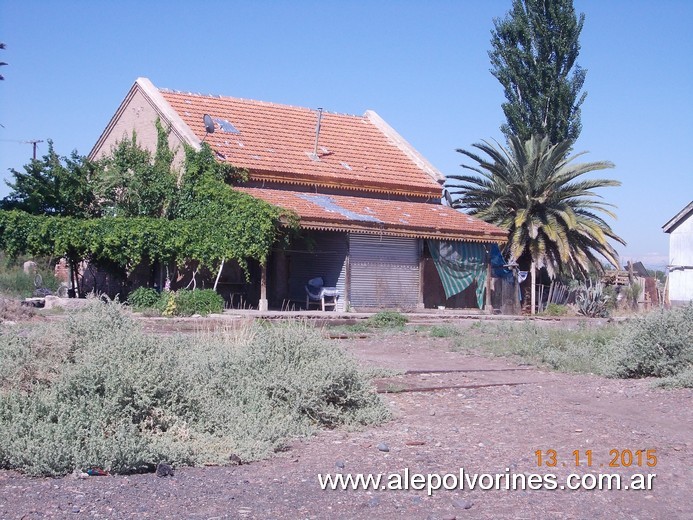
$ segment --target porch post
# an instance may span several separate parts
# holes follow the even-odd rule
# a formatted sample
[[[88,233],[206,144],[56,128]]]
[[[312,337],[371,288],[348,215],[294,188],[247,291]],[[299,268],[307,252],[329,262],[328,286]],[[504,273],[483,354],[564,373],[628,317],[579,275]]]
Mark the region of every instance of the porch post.
[[[268,311],[267,288],[267,267],[266,263],[261,264],[261,283],[260,290],[259,311]]]
[[[492,300],[491,295],[492,278],[491,261],[490,255],[487,251],[486,256],[487,269],[486,284],[485,313],[489,314],[493,314]]]
[[[532,261],[531,266],[531,315],[536,315],[536,272],[535,263],[536,262]]]
[[[419,271],[419,291],[416,309],[423,310],[425,306],[424,303],[424,274],[425,270],[424,253],[424,239],[418,239]]]

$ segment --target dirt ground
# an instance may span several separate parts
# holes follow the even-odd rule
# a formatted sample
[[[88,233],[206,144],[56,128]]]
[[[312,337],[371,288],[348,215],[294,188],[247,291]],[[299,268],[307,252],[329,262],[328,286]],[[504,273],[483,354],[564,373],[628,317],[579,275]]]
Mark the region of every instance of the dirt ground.
[[[693,519],[691,508],[693,417],[693,390],[654,390],[649,381],[611,380],[594,376],[562,374],[451,350],[451,340],[406,334],[331,341],[354,354],[365,365],[416,372],[376,381],[394,414],[393,420],[381,426],[360,431],[324,431],[311,438],[293,441],[288,449],[263,462],[226,467],[178,468],[173,477],[158,478],[155,474],[61,479],[30,478],[8,471],[0,472],[0,518],[189,518],[310,519],[314,518],[523,519],[555,518],[570,519]],[[403,475],[406,467],[411,474],[466,474],[555,474],[560,486],[569,474],[617,473],[626,478],[635,473],[654,474],[652,490],[468,490],[438,490],[430,496],[423,490],[320,490],[317,474],[375,473]],[[614,455],[609,451],[643,450],[641,468],[635,456],[630,467],[608,467]],[[556,450],[556,467],[537,466],[537,449],[550,459],[549,450]],[[646,467],[645,450],[656,450],[657,466]],[[592,451],[592,467],[585,467],[586,450]],[[582,466],[575,468],[574,451],[579,450]]]

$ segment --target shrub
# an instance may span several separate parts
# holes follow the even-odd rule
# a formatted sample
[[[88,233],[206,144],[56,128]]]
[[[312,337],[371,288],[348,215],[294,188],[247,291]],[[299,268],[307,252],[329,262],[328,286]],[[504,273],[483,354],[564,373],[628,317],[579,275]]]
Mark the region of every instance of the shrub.
[[[42,279],[42,287],[37,288],[35,285],[35,275],[24,273],[22,266],[15,266],[13,267],[0,269],[0,294],[10,297],[17,298],[21,298],[32,297],[38,289],[48,289],[48,294],[54,293],[57,289],[59,284],[53,273],[48,270],[38,271],[37,274],[40,274]]]
[[[174,292],[165,291],[160,294],[153,289],[140,288],[132,293],[128,300],[135,310],[146,310],[148,314],[152,315],[156,314],[166,316],[190,316],[197,314],[204,316],[213,313],[219,313],[223,311],[224,305],[224,299],[212,289],[197,290],[190,290],[184,289]]]
[[[459,330],[453,326],[449,325],[435,325],[430,328],[430,336],[433,337],[445,338],[459,336]]]
[[[32,318],[35,314],[34,308],[24,305],[19,301],[0,297],[0,322],[7,321],[13,321],[26,320]]]
[[[645,377],[649,376],[662,377],[674,376],[691,369],[693,364],[693,303],[685,307],[669,310],[659,310],[634,318],[625,324],[612,345],[616,356],[612,374],[618,377]]]
[[[403,327],[408,322],[408,318],[399,312],[393,311],[383,311],[371,316],[368,320],[369,324],[374,327],[389,328]]]
[[[287,438],[309,434],[317,427],[351,426],[376,423],[389,417],[387,409],[352,359],[326,342],[317,331],[302,323],[263,326],[249,325],[240,330],[181,337],[157,337],[144,334],[135,319],[122,312],[120,305],[95,303],[86,310],[49,327],[40,324],[0,328],[0,467],[22,470],[33,475],[62,475],[94,464],[118,474],[149,470],[162,459],[174,464],[224,463],[232,452],[247,461],[264,457],[281,448]]]
[[[630,307],[637,309],[639,300],[643,290],[641,285],[635,282],[630,285],[625,287],[624,291],[624,295],[625,299]]]
[[[549,303],[545,309],[543,314],[550,316],[566,316],[568,312],[568,308],[566,305],[562,305],[553,303]]]
[[[563,328],[542,327],[534,324],[527,324],[507,336],[511,352],[533,363],[543,364],[560,371],[592,373],[601,374],[609,361],[609,344],[615,333],[613,328],[597,328],[581,327],[575,330],[567,330]]]
[[[656,382],[656,386],[664,388],[693,388],[693,366],[683,370],[675,375],[663,378]]]
[[[160,299],[160,295],[158,291],[152,288],[140,287],[130,293],[127,300],[134,310],[139,310],[155,308]]]
[[[197,289],[195,290],[180,290],[175,293],[175,310],[174,314],[178,316],[190,316],[194,314],[199,314],[205,316],[212,313],[219,313],[223,311],[224,305],[224,299],[212,289],[205,289],[201,290]]]

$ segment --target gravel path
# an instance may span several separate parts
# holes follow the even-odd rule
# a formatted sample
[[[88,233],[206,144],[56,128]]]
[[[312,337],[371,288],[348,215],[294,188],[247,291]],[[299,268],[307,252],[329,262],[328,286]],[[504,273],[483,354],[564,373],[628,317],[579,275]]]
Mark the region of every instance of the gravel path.
[[[561,374],[451,351],[448,340],[409,335],[334,341],[357,356],[364,364],[417,372],[377,381],[379,389],[399,392],[383,394],[395,413],[395,419],[379,427],[356,432],[324,431],[309,439],[297,440],[270,460],[239,466],[176,469],[175,476],[160,478],[153,474],[78,479],[71,476],[58,479],[28,478],[14,472],[0,471],[0,518],[40,518],[274,518],[281,519],[318,518],[524,519],[545,518],[582,519],[682,519],[691,518],[693,390],[653,390],[648,381],[608,380],[594,376]],[[407,467],[410,473],[436,474],[483,473],[556,474],[559,484],[571,473],[617,473],[626,478],[635,473],[655,474],[653,490],[588,491],[552,490],[440,490],[429,496],[425,490],[355,491],[320,490],[317,475],[331,473],[403,473]],[[657,466],[608,468],[611,450],[656,450]],[[557,467],[537,466],[536,450],[556,450]],[[584,462],[586,450],[592,451],[592,467],[576,467],[572,453],[578,449]],[[403,391],[426,387],[427,391]]]

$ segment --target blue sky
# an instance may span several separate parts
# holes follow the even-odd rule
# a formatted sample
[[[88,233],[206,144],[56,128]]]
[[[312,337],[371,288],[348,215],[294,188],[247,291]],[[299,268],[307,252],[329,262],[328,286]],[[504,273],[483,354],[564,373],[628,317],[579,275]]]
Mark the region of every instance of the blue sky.
[[[8,168],[19,168],[31,158],[31,146],[21,141],[52,138],[59,153],[67,155],[74,149],[87,155],[137,76],[149,77],[157,87],[262,100],[354,114],[373,109],[446,175],[460,173],[463,156],[454,151],[484,139],[501,139],[503,90],[489,71],[488,51],[493,18],[505,16],[511,0],[401,1],[186,1],[66,1],[0,0],[0,38],[8,47],[0,53],[5,81],[0,84],[0,177],[9,178]],[[690,24],[693,19],[693,3],[688,0],[612,0],[605,2],[575,0],[576,11],[586,13],[579,64],[588,70],[582,117],[583,129],[575,151],[588,151],[585,161],[611,160],[617,168],[599,173],[621,181],[623,186],[603,190],[602,196],[619,207],[612,226],[629,244],[618,248],[623,258],[639,259],[654,267],[667,263],[668,239],[660,227],[693,199],[693,41]],[[10,191],[2,182],[0,197]],[[46,143],[41,143],[37,152],[46,153]]]

